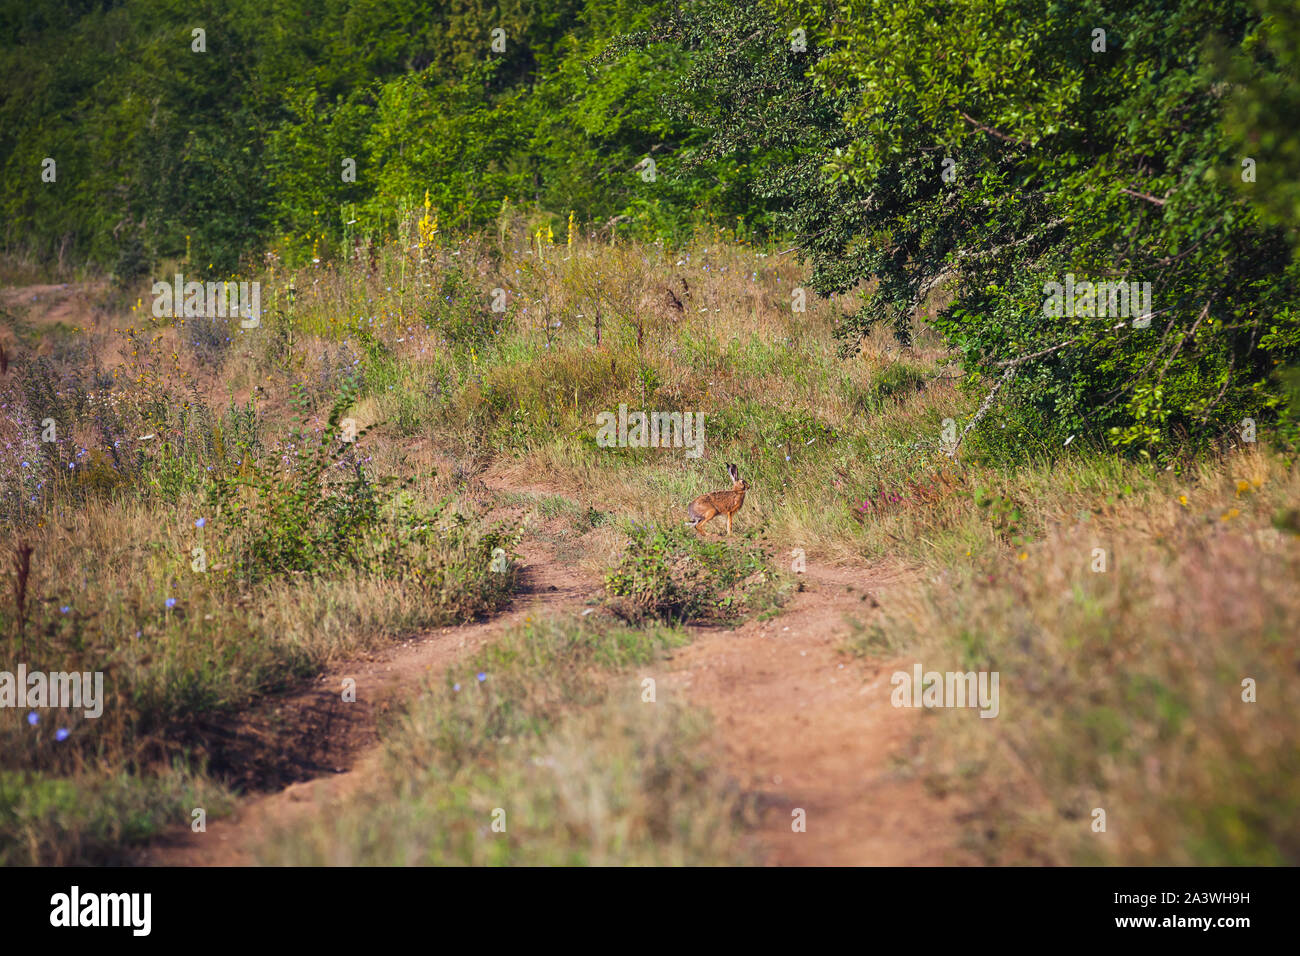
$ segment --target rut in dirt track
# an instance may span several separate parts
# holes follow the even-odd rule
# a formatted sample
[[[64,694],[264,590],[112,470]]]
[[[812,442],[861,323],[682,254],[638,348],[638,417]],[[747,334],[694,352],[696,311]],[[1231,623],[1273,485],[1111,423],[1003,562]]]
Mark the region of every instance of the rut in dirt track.
[[[801,589],[777,618],[748,622],[734,629],[693,628],[693,642],[664,661],[661,689],[713,714],[716,740],[726,769],[763,809],[757,837],[769,862],[779,865],[924,865],[979,862],[960,846],[962,799],[933,793],[913,770],[921,737],[915,712],[889,706],[889,674],[910,667],[910,661],[862,661],[841,653],[840,643],[876,596],[907,575],[901,569],[875,568],[810,568]],[[233,818],[209,822],[207,833],[179,832],[150,846],[138,862],[173,865],[246,865],[256,862],[254,849],[271,829],[327,811],[359,786],[381,750],[374,726],[382,712],[411,698],[428,679],[453,667],[495,636],[528,617],[578,613],[600,586],[591,576],[556,562],[554,553],[534,540],[521,546],[520,584],[511,608],[493,620],[431,631],[371,659],[333,669],[311,688],[277,706],[317,715],[317,731],[281,738],[302,762],[297,782],[247,801]],[[339,704],[341,677],[357,678],[358,704]],[[797,833],[790,825],[795,810],[804,812],[807,830]]]
[[[365,769],[381,752],[375,724],[382,714],[418,693],[428,680],[460,662],[497,635],[531,617],[576,613],[593,593],[593,582],[572,568],[557,563],[549,549],[522,545],[518,584],[510,609],[487,621],[436,629],[373,656],[331,669],[308,688],[273,703],[280,716],[280,733],[261,727],[242,732],[273,739],[261,741],[263,748],[277,755],[279,773],[297,781],[267,793],[247,798],[233,817],[208,822],[206,833],[179,830],[154,842],[133,861],[141,864],[183,866],[250,865],[256,862],[255,850],[268,830],[320,812],[356,789],[365,778]],[[340,689],[345,676],[356,679],[357,702],[343,704]]]
[[[861,661],[840,652],[852,623],[880,593],[908,576],[901,568],[810,568],[799,591],[781,615],[767,622],[750,621],[732,631],[704,634],[673,656],[661,687],[682,692],[688,702],[712,712],[726,768],[746,792],[757,795],[763,811],[760,836],[770,863],[781,865],[941,865],[979,862],[961,846],[961,816],[969,810],[961,795],[933,793],[913,767],[922,756],[918,711],[893,708],[890,702],[892,672],[911,669],[911,661]],[[797,811],[802,809],[806,828],[798,833],[792,826]]]

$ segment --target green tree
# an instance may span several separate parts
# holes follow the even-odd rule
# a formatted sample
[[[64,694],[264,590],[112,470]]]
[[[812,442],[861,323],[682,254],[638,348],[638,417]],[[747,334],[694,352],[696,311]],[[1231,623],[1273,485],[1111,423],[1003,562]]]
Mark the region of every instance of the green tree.
[[[1241,157],[1222,129],[1225,99],[1208,45],[1214,40],[1248,57],[1257,14],[1239,0],[1055,4],[1032,0],[831,4],[784,0],[764,10],[722,2],[694,6],[659,32],[701,52],[681,87],[681,109],[712,117],[716,148],[730,151],[746,141],[773,148],[759,189],[786,202],[787,220],[812,262],[811,286],[823,293],[846,291],[874,279],[861,308],[842,328],[851,349],[872,324],[888,322],[907,343],[915,316],[939,289],[951,300],[931,321],[964,356],[972,389],[997,382],[1000,400],[1017,425],[1009,434],[1055,447],[1080,434],[1157,457],[1231,433],[1244,416],[1267,416],[1277,403],[1273,369],[1295,360],[1300,343],[1294,306],[1298,280],[1282,229],[1265,222],[1236,190]],[[1131,316],[1098,315],[1084,304],[1072,314],[1052,314],[1048,291],[1069,278],[1151,284],[1153,314],[1148,328]],[[807,52],[791,39],[796,28],[807,37]]]

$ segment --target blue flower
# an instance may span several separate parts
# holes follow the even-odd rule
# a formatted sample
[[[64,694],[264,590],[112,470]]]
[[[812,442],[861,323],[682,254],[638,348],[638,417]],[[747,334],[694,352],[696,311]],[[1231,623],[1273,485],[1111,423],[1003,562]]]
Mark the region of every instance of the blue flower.
[[[70,610],[70,606],[60,606],[60,613],[67,614]]]
[[[177,603],[175,598],[170,597],[165,600],[165,606],[170,609],[174,607]]]
[[[455,692],[459,692],[461,684],[457,683],[453,685],[453,689]]]
[[[195,527],[200,528],[204,527],[206,523],[206,518],[200,518],[195,521]]]
[[[27,720],[30,725],[35,726],[39,721],[39,716],[34,710],[27,715]]]
[[[60,728],[56,731],[55,738],[56,740],[61,742],[67,739],[70,734],[66,728]]]
[[[477,675],[477,680],[481,683],[486,681],[487,677],[486,673],[480,671]]]

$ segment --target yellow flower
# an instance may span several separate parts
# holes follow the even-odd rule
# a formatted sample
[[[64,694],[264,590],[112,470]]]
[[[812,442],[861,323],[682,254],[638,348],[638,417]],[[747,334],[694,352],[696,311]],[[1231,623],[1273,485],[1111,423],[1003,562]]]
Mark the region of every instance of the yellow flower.
[[[1188,505],[1188,497],[1184,494],[1185,495],[1180,495],[1178,501],[1182,506],[1187,507]]]
[[[1018,560],[1023,561],[1027,560],[1028,556],[1027,552],[1023,552],[1018,555]]]
[[[1249,482],[1244,480],[1239,479],[1236,483],[1236,494],[1238,498],[1244,492],[1248,492],[1251,490],[1251,486]]]
[[[1240,511],[1234,507],[1222,515],[1220,520],[1226,521],[1240,515]]]

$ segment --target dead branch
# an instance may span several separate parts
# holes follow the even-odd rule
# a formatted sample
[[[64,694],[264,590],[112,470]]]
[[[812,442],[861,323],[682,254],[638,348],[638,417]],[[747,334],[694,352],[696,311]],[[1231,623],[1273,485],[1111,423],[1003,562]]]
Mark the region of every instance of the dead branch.
[[[1003,375],[988,394],[972,419],[965,427],[953,447],[948,453],[949,457],[955,459],[958,451],[965,437],[986,414],[991,407],[995,398],[999,392],[1013,377],[1017,367],[1016,363],[1007,366],[1006,370]]]

